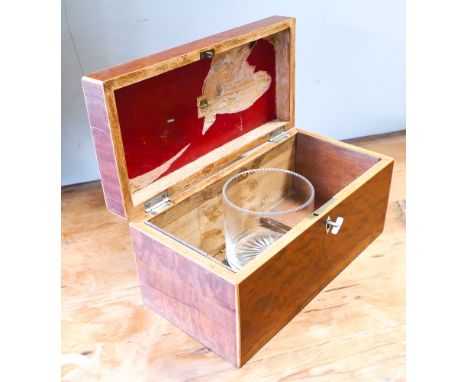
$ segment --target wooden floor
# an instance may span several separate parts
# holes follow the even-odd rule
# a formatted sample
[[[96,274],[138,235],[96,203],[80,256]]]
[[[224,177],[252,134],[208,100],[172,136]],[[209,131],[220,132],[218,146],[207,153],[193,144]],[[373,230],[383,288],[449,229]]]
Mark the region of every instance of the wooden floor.
[[[252,381],[256,380],[369,381],[400,381],[405,379],[405,172],[405,133],[396,133],[391,135],[357,140],[354,144],[395,157],[395,166],[386,224],[384,233],[241,369],[234,368],[218,356],[142,305],[127,222],[106,211],[99,182],[64,188],[62,194],[62,381]]]

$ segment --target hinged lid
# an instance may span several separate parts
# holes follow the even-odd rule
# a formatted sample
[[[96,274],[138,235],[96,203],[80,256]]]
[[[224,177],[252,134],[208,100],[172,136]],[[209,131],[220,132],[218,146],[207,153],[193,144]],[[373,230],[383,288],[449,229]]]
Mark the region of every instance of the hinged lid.
[[[85,76],[83,80],[83,89],[98,160],[107,207],[113,212],[132,220],[167,207],[171,196],[186,189],[196,180],[268,140],[275,142],[281,137],[269,134],[278,130],[281,134],[294,124],[294,18],[275,16],[134,61]]]

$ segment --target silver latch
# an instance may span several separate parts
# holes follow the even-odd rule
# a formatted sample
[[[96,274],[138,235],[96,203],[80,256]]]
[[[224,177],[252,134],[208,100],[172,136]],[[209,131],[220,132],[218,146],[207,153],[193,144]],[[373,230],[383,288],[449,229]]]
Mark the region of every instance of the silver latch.
[[[280,127],[269,134],[269,138],[268,141],[271,142],[277,143],[289,137],[289,135],[287,131],[285,131],[284,127]]]
[[[145,211],[147,214],[156,215],[165,210],[174,204],[170,199],[168,195],[167,191],[164,192],[160,194],[159,194],[145,202],[144,205]]]
[[[331,229],[331,233],[335,235],[338,234],[339,231],[344,221],[344,218],[342,217],[337,217],[336,221],[334,223],[331,219],[329,215],[328,217],[325,224],[326,224],[326,229],[327,235]]]

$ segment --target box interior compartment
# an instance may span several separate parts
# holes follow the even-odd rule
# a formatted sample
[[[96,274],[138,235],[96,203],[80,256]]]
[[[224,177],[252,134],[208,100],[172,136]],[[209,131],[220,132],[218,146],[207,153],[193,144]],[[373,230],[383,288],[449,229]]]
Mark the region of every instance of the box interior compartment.
[[[222,188],[226,181],[232,176],[242,171],[254,168],[279,168],[294,171],[306,177],[313,185],[315,189],[315,210],[319,208],[340,191],[379,161],[376,157],[339,145],[335,144],[323,139],[294,131],[292,135],[263,152],[253,152],[248,155],[248,159],[241,167],[231,164],[233,171],[227,173],[207,186],[149,220],[147,224],[157,229],[190,247],[201,254],[206,255],[218,261],[223,262],[225,254],[224,225]],[[258,184],[254,187],[271,187],[271,185]],[[282,192],[284,196],[289,192]]]

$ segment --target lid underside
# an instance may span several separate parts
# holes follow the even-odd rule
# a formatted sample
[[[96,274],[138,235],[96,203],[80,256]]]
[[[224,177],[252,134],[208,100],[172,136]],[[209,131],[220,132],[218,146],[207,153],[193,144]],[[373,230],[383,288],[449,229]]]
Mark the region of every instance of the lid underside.
[[[113,199],[117,200],[115,186],[120,186],[123,206],[129,218],[149,198],[167,190],[186,176],[185,167],[192,174],[206,172],[208,165],[204,158],[215,159],[211,164],[223,162],[216,157],[224,155],[224,146],[231,142],[231,148],[240,138],[247,134],[275,121],[283,121],[289,123],[293,121],[293,82],[294,48],[291,33],[295,19],[275,16],[266,19],[138,60],[86,76],[83,81],[89,117],[93,133],[109,130],[111,141],[107,146],[112,148],[117,178],[109,178],[112,182]],[[109,153],[100,153],[104,147],[94,135],[99,162],[106,161],[104,169],[100,162],[101,176],[104,185],[110,162]]]
[[[204,59],[114,91],[131,192],[139,190],[218,147],[244,134],[269,121],[276,119],[275,90],[275,53],[273,44],[262,38],[253,46],[245,45],[210,59]]]

